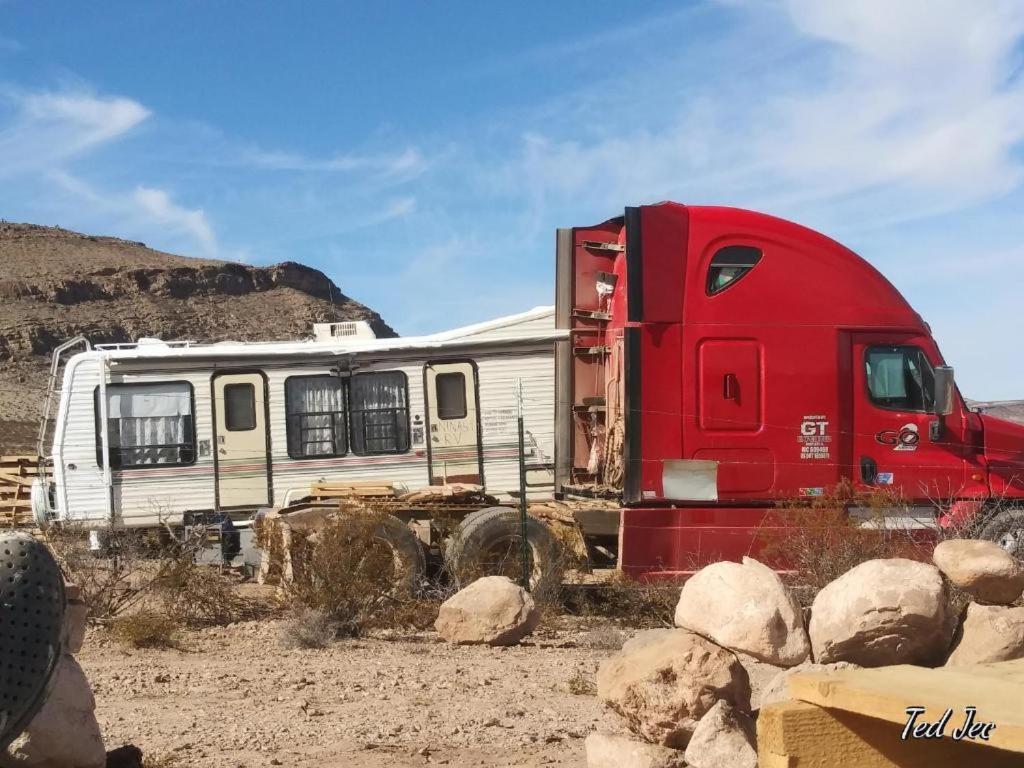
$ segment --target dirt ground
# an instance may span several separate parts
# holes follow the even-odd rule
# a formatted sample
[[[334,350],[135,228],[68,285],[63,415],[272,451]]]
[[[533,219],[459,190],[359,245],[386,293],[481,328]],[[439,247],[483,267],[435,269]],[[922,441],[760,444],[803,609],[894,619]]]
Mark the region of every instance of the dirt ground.
[[[271,765],[331,768],[335,766],[584,766],[583,740],[592,729],[618,729],[615,717],[603,710],[592,690],[596,669],[628,635],[594,622],[559,622],[559,629],[541,629],[519,647],[451,647],[432,633],[397,636],[386,634],[337,642],[323,650],[285,650],[280,645],[281,621],[271,620],[190,632],[183,636],[183,650],[133,650],[116,643],[104,630],[91,630],[79,659],[96,691],[97,715],[109,749],[131,742],[160,765],[242,768]]]

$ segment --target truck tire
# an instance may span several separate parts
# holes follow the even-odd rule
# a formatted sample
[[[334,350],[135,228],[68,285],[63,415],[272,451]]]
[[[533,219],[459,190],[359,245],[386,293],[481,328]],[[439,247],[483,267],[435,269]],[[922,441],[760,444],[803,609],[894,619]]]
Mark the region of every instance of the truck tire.
[[[504,507],[492,507],[474,512],[463,520],[450,541],[446,550],[447,567],[457,585],[461,588],[480,576],[505,575],[518,584],[521,578],[521,524],[519,511]],[[558,545],[544,522],[527,515],[527,536],[531,591],[544,596],[556,594],[561,581],[561,571]]]
[[[414,594],[420,590],[425,581],[426,571],[426,564],[424,551],[419,539],[411,528],[401,520],[391,515],[385,515],[375,534],[375,538],[390,548],[394,562],[396,578],[396,591]]]
[[[1024,508],[1009,508],[995,513],[986,519],[977,530],[975,537],[981,539],[994,542],[1011,554],[1020,559],[1024,559]]]

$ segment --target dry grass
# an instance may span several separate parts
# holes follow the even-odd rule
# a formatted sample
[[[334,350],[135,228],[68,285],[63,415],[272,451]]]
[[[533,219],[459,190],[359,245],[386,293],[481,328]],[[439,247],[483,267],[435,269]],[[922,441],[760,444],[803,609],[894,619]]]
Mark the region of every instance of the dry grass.
[[[578,669],[577,669],[574,674],[568,681],[567,686],[570,693],[577,696],[590,695],[596,695],[597,691],[597,685],[591,678]]]
[[[282,646],[286,648],[317,649],[325,648],[335,641],[339,635],[340,628],[337,622],[319,610],[297,606],[281,629],[280,641]]]
[[[79,528],[54,526],[47,531],[47,540],[68,580],[79,586],[91,620],[100,623],[108,623],[143,609],[158,612],[183,626],[194,627],[227,624],[261,615],[261,606],[242,598],[235,592],[236,578],[214,566],[198,564],[197,558],[205,543],[205,531],[197,530],[184,540],[177,539],[170,530],[143,531],[121,530],[109,532],[107,551],[101,556],[89,549],[87,533]]]
[[[787,572],[787,579],[802,604],[809,605],[823,587],[857,565],[873,559],[904,558],[930,563],[937,533],[911,529],[884,527],[883,514],[906,510],[905,502],[884,492],[862,495],[854,494],[849,484],[841,484],[831,493],[807,502],[796,501],[769,512],[755,539],[754,550],[759,558],[776,568]],[[855,516],[850,513],[851,506],[859,512]]]
[[[606,618],[619,626],[634,628],[658,628],[674,626],[674,612],[679,599],[683,579],[671,578],[637,579],[617,572],[604,583],[585,585],[568,585],[563,592],[565,610],[573,614]]]
[[[391,550],[377,535],[383,521],[381,512],[360,512],[338,515],[316,531],[315,543],[293,541],[292,562],[299,561],[291,581],[284,586],[287,599],[298,605],[319,613],[335,622],[340,634],[355,636],[376,628],[403,628],[422,629],[436,619],[436,603],[395,585],[401,581],[396,572],[398,567]]]
[[[141,610],[115,619],[109,627],[113,637],[124,644],[134,648],[161,649],[179,647],[180,624],[171,617],[155,610]]]

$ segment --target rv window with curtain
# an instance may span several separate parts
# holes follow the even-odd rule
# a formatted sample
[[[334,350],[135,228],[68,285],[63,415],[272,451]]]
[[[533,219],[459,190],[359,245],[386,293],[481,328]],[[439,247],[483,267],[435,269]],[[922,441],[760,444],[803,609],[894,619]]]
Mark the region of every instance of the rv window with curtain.
[[[337,377],[329,375],[289,377],[285,382],[288,454],[292,458],[327,457],[343,456],[348,452],[344,388],[342,381]]]
[[[149,384],[111,384],[106,387],[107,401],[107,428],[110,466],[115,469],[126,469],[159,465],[176,465],[193,464],[196,457],[192,386],[187,382],[168,382]],[[103,466],[102,453],[100,392],[97,386],[94,397],[96,429],[97,465]]]
[[[349,386],[349,405],[352,451],[358,455],[397,454],[409,451],[409,420],[407,382],[405,374],[401,372],[356,373],[351,379]]]

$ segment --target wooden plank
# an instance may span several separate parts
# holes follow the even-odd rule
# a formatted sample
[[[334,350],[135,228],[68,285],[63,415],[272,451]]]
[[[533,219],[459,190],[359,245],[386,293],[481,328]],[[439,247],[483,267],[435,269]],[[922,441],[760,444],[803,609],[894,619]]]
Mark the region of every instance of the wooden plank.
[[[968,742],[955,742],[948,738],[937,740],[925,739],[901,740],[902,726],[880,719],[836,709],[829,709],[801,701],[785,701],[771,704],[761,709],[757,719],[758,765],[762,768],[835,768],[842,765],[851,768],[960,768],[965,765],[980,768],[1021,768],[1021,755]]]
[[[991,746],[1024,754],[1024,663],[1023,659],[998,664],[932,669],[905,665],[871,669],[856,669],[822,673],[797,673],[789,679],[789,690],[793,698],[821,706],[873,717],[903,726],[908,720],[907,707],[925,707],[918,721],[936,722],[949,707],[954,710],[947,733],[962,723],[966,707],[977,707],[976,721],[996,723],[988,742]]]
[[[0,482],[11,485],[31,486],[35,478],[32,478],[13,475],[4,472],[0,472]]]

